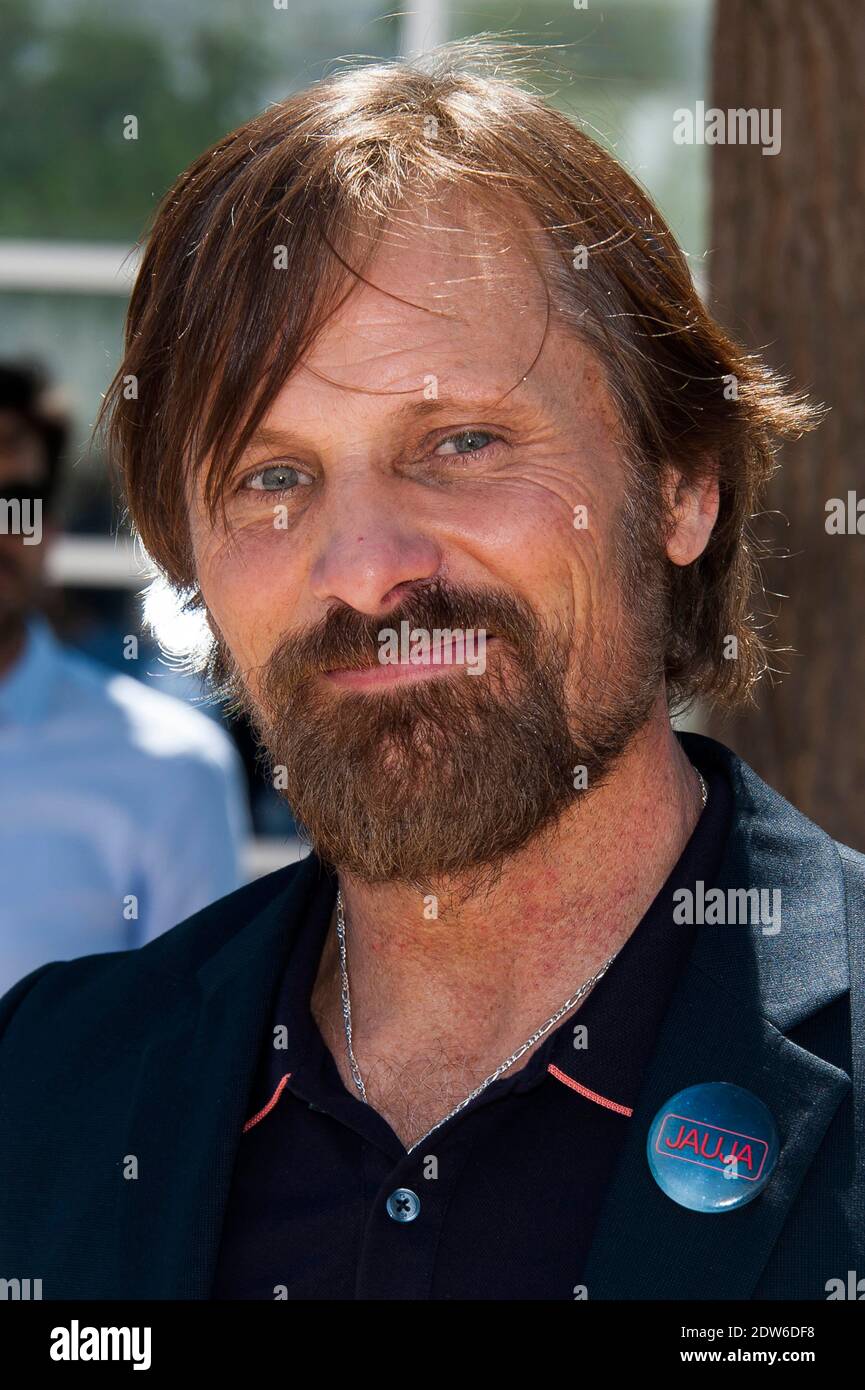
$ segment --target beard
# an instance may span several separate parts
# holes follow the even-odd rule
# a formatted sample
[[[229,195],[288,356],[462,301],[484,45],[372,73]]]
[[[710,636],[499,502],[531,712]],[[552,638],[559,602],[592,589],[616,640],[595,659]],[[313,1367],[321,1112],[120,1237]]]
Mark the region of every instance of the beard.
[[[288,633],[258,673],[253,692],[216,630],[207,673],[236,712],[246,713],[304,837],[323,861],[368,883],[405,881],[422,890],[457,881],[471,894],[494,880],[503,863],[598,787],[608,776],[655,706],[663,681],[667,572],[654,545],[636,545],[633,527],[616,556],[617,591],[604,623],[585,623],[576,642],[560,623],[545,620],[513,592],[448,584],[439,578],[421,585],[385,615],[372,617],[340,604],[304,633]],[[382,628],[399,630],[405,620],[411,629],[475,629],[497,639],[488,649],[485,673],[470,675],[460,667],[447,674],[358,691],[332,688],[322,672],[376,666]]]

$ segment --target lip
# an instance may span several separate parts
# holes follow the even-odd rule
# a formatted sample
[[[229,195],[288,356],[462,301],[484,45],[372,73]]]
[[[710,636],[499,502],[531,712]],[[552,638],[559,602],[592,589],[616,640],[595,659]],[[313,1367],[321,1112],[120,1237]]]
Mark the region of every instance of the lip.
[[[329,682],[344,688],[355,689],[380,688],[415,681],[433,679],[456,673],[466,673],[466,663],[442,659],[447,651],[430,652],[430,660],[425,662],[376,664],[363,668],[327,670],[323,674]],[[489,634],[485,640],[485,649],[498,640]],[[451,654],[455,644],[451,643]]]

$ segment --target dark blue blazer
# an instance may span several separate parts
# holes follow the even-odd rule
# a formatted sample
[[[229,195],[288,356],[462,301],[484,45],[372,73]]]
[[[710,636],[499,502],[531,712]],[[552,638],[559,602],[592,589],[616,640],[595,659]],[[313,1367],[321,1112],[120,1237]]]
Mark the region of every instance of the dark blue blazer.
[[[697,762],[720,761],[732,783],[736,809],[718,887],[781,889],[782,930],[773,937],[757,927],[702,926],[672,998],[599,1219],[583,1280],[594,1299],[814,1299],[815,1279],[865,1277],[865,857],[832,841],[721,744],[695,735],[679,736]],[[23,978],[0,1002],[0,1277],[42,1279],[44,1298],[208,1299],[211,1288],[227,1195],[260,1050],[286,951],[318,861],[312,858],[253,883],[199,913],[139,950],[49,964]],[[654,1114],[674,1092],[706,1080],[731,1082],[759,1095],[774,1115],[782,1143],[774,1178],[755,1201],[723,1215],[695,1213],[671,1202],[648,1173],[644,1140]],[[129,1155],[138,1159],[138,1180],[123,1179]]]

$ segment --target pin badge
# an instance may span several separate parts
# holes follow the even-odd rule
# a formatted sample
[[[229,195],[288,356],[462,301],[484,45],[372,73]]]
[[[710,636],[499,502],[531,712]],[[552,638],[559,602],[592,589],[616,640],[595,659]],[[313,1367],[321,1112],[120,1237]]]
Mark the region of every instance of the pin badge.
[[[762,1191],[774,1170],[780,1149],[775,1123],[767,1107],[752,1093],[728,1082],[698,1084],[676,1093],[657,1113],[648,1132],[647,1153],[650,1170],[661,1189],[675,1202],[697,1212],[723,1212],[745,1205]]]

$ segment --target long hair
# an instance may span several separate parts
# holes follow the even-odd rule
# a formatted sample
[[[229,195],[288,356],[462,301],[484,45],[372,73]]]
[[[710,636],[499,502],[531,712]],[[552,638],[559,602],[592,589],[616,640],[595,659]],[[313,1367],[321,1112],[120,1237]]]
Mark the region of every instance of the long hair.
[[[706,551],[690,567],[669,566],[670,623],[664,671],[672,704],[697,697],[732,704],[746,697],[767,664],[766,647],[751,610],[760,569],[750,525],[782,439],[812,427],[819,413],[723,331],[699,300],[684,256],[652,201],[613,157],[525,83],[522,46],[479,37],[444,45],[422,57],[348,66],[276,104],[219,141],[182,173],[157,210],[129,308],[124,356],[96,420],[121,475],[131,519],[148,553],[190,607],[200,606],[187,521],[186,472],[209,460],[204,497],[215,518],[226,481],[272,400],[328,318],[359,282],[389,218],[414,199],[439,201],[450,192],[484,201],[496,223],[529,237],[551,308],[598,355],[619,411],[636,493],[648,498],[668,464],[690,479],[710,468],[718,474],[721,512]],[[723,645],[735,637],[737,660],[724,660]]]

